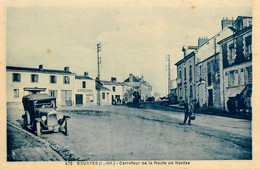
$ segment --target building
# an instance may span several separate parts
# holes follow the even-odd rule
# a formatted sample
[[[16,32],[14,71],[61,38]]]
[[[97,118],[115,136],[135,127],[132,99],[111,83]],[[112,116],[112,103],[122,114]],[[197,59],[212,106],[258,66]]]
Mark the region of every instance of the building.
[[[22,97],[29,94],[33,93],[35,91],[41,91],[49,94],[52,96],[57,98],[57,104],[63,106],[69,106],[74,104],[74,86],[75,74],[69,71],[69,67],[65,67],[64,70],[58,70],[44,69],[42,64],[37,68],[19,67],[11,66],[7,66],[6,68],[7,102],[22,102]]]
[[[195,49],[196,51],[197,47],[192,47],[186,46],[188,47],[183,47],[182,51],[184,52],[184,56],[183,59],[182,59],[175,64],[177,67],[177,81],[176,79],[177,85],[177,98],[178,102],[182,102],[188,99],[190,100],[194,100],[195,98],[195,89],[194,91],[195,86],[195,82],[194,78],[195,74]],[[191,50],[190,54],[186,51],[190,51]]]
[[[94,80],[90,77],[89,76],[87,72],[86,73],[85,71],[83,76],[75,75],[75,83],[74,87],[75,99],[75,105],[84,105],[82,106],[92,105],[96,104],[96,93],[95,84],[95,80]]]
[[[195,64],[196,70],[195,74],[196,84],[196,100],[200,107],[213,107],[218,109],[222,109],[223,105],[220,99],[224,96],[221,95],[221,87],[220,87],[223,82],[220,78],[223,73],[220,68],[222,64],[219,62],[220,58],[219,59],[220,48],[217,42],[233,34],[233,29],[229,27],[233,20],[223,19],[221,23],[222,23],[222,30],[199,46],[199,47],[196,51],[196,66]]]
[[[225,109],[228,110],[228,101],[235,97],[241,101],[235,103],[242,108],[244,107],[251,108],[252,81],[252,17],[237,16],[239,17],[234,21],[233,26],[234,32],[233,34],[218,42],[221,48],[220,53],[220,59],[222,64],[223,76],[223,82],[222,87],[223,97],[222,101]]]
[[[129,74],[129,77],[123,82],[127,85],[133,88],[134,89],[128,89],[128,92],[133,96],[132,99],[138,102],[141,101],[145,101],[149,98],[147,97],[151,97],[152,90],[152,86],[147,82],[143,79],[143,75],[141,78],[137,77],[132,74]],[[130,102],[132,102],[129,99],[127,100]]]
[[[96,77],[95,84],[96,88],[97,100],[98,103],[98,92],[100,92],[100,97],[99,95],[100,99],[99,99],[100,101],[100,105],[111,105],[111,103],[110,94],[111,90],[105,87],[104,86],[102,82],[97,78]]]
[[[125,84],[121,82],[117,82],[117,80],[114,76],[113,78],[112,76],[111,81],[106,81],[102,80],[101,83],[102,83],[104,87],[108,88],[110,90],[110,94],[109,99],[110,104],[122,104],[124,100],[125,102],[124,96],[126,92],[126,87],[125,87],[126,85]]]
[[[225,18],[221,21],[222,30],[211,38],[199,38],[198,42],[198,46],[184,46],[182,50],[184,54],[183,58],[175,64],[177,67],[177,98],[179,102],[189,99],[190,100],[195,99],[200,107],[210,107],[227,110],[227,107],[237,105],[239,110],[242,107],[251,108],[252,78],[252,17],[245,17],[239,16],[236,20]]]

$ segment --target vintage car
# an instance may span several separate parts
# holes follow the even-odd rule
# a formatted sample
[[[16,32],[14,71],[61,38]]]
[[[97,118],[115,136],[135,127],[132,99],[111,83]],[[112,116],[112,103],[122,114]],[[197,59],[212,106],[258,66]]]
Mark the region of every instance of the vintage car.
[[[47,94],[40,93],[42,94],[36,94],[28,95],[24,96],[22,100],[24,108],[25,113],[22,117],[23,119],[23,125],[25,129],[29,129],[35,132],[35,130],[38,136],[42,134],[42,132],[57,132],[61,131],[62,132],[66,135],[68,135],[68,122],[67,122],[70,117],[68,116],[63,115],[60,113],[56,112],[56,98],[52,97]]]

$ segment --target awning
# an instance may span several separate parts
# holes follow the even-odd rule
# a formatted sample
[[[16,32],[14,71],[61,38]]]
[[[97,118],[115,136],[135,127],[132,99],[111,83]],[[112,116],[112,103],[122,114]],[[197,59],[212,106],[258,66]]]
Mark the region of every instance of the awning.
[[[36,87],[32,88],[28,87],[26,87],[25,86],[24,91],[40,91],[38,92],[43,91],[47,90],[45,89],[47,88],[40,88]]]

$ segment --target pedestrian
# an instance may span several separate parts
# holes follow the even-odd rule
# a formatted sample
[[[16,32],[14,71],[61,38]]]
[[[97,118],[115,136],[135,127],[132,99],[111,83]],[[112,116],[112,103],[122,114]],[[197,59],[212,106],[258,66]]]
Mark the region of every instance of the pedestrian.
[[[193,106],[192,105],[189,101],[190,100],[186,100],[184,104],[184,116],[185,114],[183,124],[187,124],[186,123],[188,119],[188,125],[192,124],[191,123],[191,118]]]

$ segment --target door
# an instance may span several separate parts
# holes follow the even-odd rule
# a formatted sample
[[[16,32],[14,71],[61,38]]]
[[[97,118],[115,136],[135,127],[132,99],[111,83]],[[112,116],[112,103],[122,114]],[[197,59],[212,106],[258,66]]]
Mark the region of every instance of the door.
[[[208,106],[213,106],[213,91],[214,90],[210,89],[208,91]]]
[[[81,94],[77,94],[74,96],[76,96],[75,100],[76,98],[76,105],[83,105],[83,95]]]
[[[61,105],[63,106],[68,105],[66,106],[71,106],[72,104],[72,90],[62,90],[61,93]]]
[[[198,86],[199,90],[198,96],[199,94],[198,98],[199,97],[198,99],[200,108],[201,106],[202,108],[205,103],[205,98],[204,100],[205,94],[204,95],[205,89],[205,84],[201,84]]]

